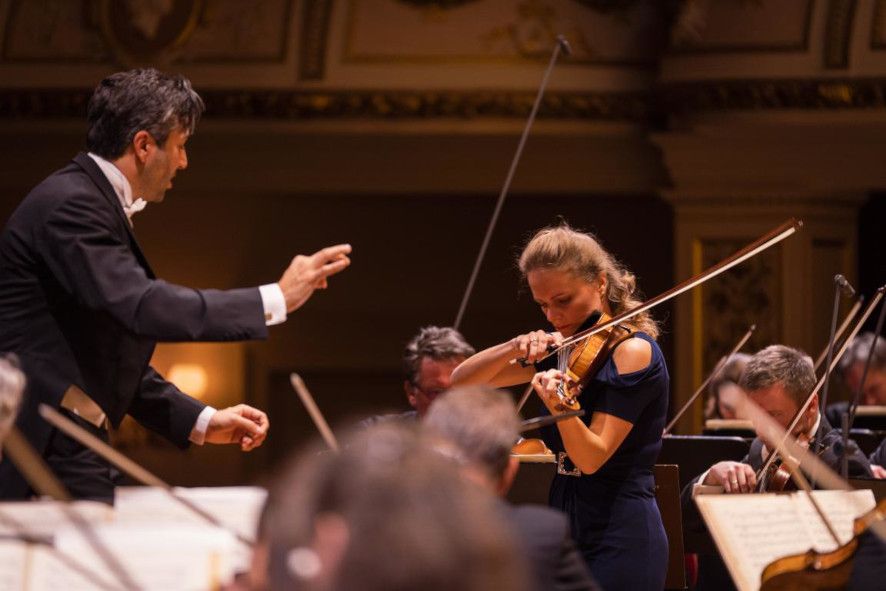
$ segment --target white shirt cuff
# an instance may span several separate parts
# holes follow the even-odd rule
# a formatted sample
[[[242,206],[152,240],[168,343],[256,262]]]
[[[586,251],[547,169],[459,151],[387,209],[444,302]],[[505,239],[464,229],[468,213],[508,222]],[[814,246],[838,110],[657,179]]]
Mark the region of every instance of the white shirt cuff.
[[[709,469],[704,473],[703,473],[693,486],[691,493],[693,499],[697,496],[703,494],[722,494],[724,491],[724,487],[717,485],[707,485],[703,484],[711,469]]]
[[[267,326],[283,323],[287,318],[287,314],[285,298],[281,289],[276,282],[271,284],[263,285],[259,287],[260,293],[262,299],[265,322]]]
[[[205,440],[207,429],[212,418],[217,411],[218,410],[210,406],[206,406],[201,412],[196,421],[188,439],[196,445],[203,445]]]

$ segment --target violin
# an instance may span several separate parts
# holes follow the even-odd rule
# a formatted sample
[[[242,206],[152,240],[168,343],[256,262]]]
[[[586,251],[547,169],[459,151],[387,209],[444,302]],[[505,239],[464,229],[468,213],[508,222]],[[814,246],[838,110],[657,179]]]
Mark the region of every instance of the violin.
[[[783,463],[782,461],[775,461],[762,474],[756,488],[756,492],[779,492],[796,491],[797,489],[791,477],[791,473]]]
[[[761,591],[779,591],[793,589],[815,590],[820,589],[841,589],[847,586],[853,567],[853,560],[859,546],[858,537],[873,526],[886,518],[886,499],[883,499],[874,509],[854,521],[854,536],[850,541],[829,552],[819,552],[811,550],[801,554],[791,555],[775,560],[764,569],[761,578]]]
[[[561,392],[561,399],[555,409],[562,412],[579,410],[580,406],[577,397],[599,371],[614,349],[622,342],[631,337],[636,330],[628,324],[615,324],[598,332],[572,346],[561,348],[558,353],[558,369],[569,377],[572,383]],[[595,311],[588,319],[593,321],[593,326],[609,323],[612,317],[600,311]]]

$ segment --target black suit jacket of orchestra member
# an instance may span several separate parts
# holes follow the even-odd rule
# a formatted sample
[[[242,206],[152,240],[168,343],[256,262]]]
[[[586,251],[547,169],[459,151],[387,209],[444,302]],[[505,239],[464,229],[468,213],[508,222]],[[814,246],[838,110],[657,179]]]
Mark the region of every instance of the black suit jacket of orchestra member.
[[[872,453],[869,458],[870,464],[876,464],[883,467],[886,467],[886,439],[884,439],[876,449]]]
[[[842,447],[842,437],[840,431],[832,427],[825,416],[821,416],[819,426],[809,445],[809,450],[814,450],[819,441],[821,444],[819,457],[826,465],[839,474],[841,465],[841,457],[839,451]],[[735,589],[720,556],[699,556],[699,574],[698,589]],[[681,493],[681,500],[684,531],[707,536],[707,529],[692,496],[693,487],[703,475],[699,475],[688,483]],[[869,461],[854,442],[849,440],[849,478],[872,477]],[[765,462],[762,456],[763,444],[762,439],[756,438],[752,441],[748,454],[741,462],[751,466],[755,472],[759,471]],[[708,539],[708,548],[715,549],[713,539]]]
[[[499,505],[504,519],[510,526],[533,574],[535,584],[533,588],[539,591],[599,591],[599,587],[591,576],[590,572],[571,535],[568,520],[565,514],[551,508],[537,505],[512,505],[502,501]]]
[[[182,448],[187,446],[192,427],[205,405],[179,391],[148,365],[157,341],[228,341],[267,337],[259,288],[222,291],[189,289],[157,279],[138,244],[118,197],[97,164],[82,152],[72,162],[37,185],[14,212],[0,237],[0,352],[16,352],[29,381],[17,424],[40,454],[45,448],[52,428],[39,417],[37,410],[39,402],[58,407],[67,387],[76,385],[89,395],[105,412],[115,427],[127,413]],[[29,489],[5,456],[0,467],[0,498],[21,498]]]

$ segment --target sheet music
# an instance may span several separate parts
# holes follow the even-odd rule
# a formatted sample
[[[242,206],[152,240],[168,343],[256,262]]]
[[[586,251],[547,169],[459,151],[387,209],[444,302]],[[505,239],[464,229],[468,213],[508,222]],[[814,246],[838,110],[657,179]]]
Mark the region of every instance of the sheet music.
[[[25,569],[27,564],[28,552],[27,544],[16,541],[4,540],[0,542],[0,589],[5,589],[13,590],[24,589],[25,582],[24,579]]]
[[[175,494],[192,502],[219,520],[223,525],[248,538],[255,538],[259,517],[268,492],[261,487],[201,487],[193,488],[175,487]],[[163,490],[147,487],[117,487],[115,509],[117,523],[134,523],[164,521],[204,524],[207,522],[171,497]]]
[[[760,577],[764,568],[777,558],[805,552],[814,546],[823,550],[834,549],[834,543],[804,492],[781,495],[767,494],[732,495],[700,495],[695,500],[739,591],[757,591],[760,586]],[[813,493],[824,511],[830,518],[841,540],[845,542],[851,537],[853,519],[874,507],[874,497],[870,490],[853,491],[817,491]]]
[[[77,501],[67,504],[56,501],[45,500],[33,502],[6,502],[0,503],[0,535],[26,533],[33,536],[51,538],[54,532],[61,526],[70,521],[67,512],[73,511],[88,523],[110,523],[114,516],[114,510],[107,504],[89,501]]]
[[[146,487],[123,487],[118,489],[115,509],[101,503],[77,501],[68,505],[50,500],[31,502],[0,503],[0,536],[26,535],[46,542],[37,544],[11,539],[0,539],[0,589],[18,591],[101,589],[116,590],[126,586],[72,523],[68,515],[72,510],[90,527],[141,589],[214,589],[231,581],[234,573],[248,570],[252,549],[236,541],[231,531],[211,525],[171,498],[165,491]],[[177,488],[177,493],[217,518],[219,522],[249,538],[255,538],[259,516],[267,494],[264,489],[255,487]]]
[[[229,532],[213,527],[186,525],[173,525],[139,526],[114,524],[98,526],[94,531],[141,590],[195,590],[214,589],[231,582],[234,574],[231,561],[235,541]],[[95,578],[89,578],[62,562],[49,549],[41,548],[35,551],[30,576],[30,589],[37,590],[64,589],[72,591],[97,589]],[[77,559],[80,565],[99,575],[101,580],[113,582],[108,587],[120,588],[119,580],[78,531],[65,528],[57,533],[56,546],[60,552]]]
[[[176,487],[175,493],[193,503],[216,518],[225,527],[249,539],[256,539],[259,517],[268,493],[261,487],[200,487],[192,488]],[[207,522],[171,497],[164,490],[148,487],[117,487],[115,507],[116,511],[115,524],[149,524],[164,522],[205,526]],[[238,542],[235,547],[234,567],[237,572],[246,572],[251,560],[251,548]]]

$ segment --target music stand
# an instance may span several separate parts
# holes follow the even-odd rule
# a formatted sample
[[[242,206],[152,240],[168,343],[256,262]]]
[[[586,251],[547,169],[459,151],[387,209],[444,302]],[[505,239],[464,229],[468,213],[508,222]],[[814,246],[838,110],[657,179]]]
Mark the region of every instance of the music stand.
[[[675,464],[679,466],[680,488],[684,488],[689,481],[703,473],[715,463],[726,460],[741,461],[748,453],[750,446],[750,441],[739,437],[711,436],[679,436],[669,435],[662,438],[662,448],[656,463],[661,464]]]
[[[674,590],[687,589],[683,541],[682,516],[680,494],[681,489],[679,483],[680,478],[678,465],[656,464],[653,469],[655,482],[655,495],[668,540],[668,568],[665,583],[665,589]]]

